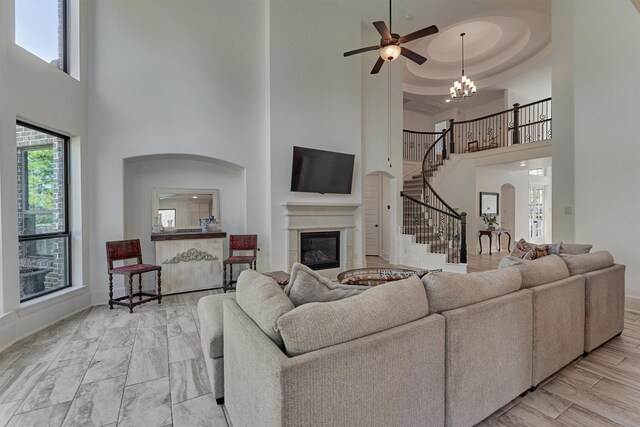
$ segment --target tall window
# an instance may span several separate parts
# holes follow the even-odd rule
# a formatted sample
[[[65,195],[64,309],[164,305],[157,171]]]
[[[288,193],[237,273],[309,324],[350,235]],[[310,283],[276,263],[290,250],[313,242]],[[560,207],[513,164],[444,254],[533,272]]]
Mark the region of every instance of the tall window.
[[[68,138],[18,121],[16,128],[17,151],[18,239],[21,302],[70,286],[70,241],[68,208],[67,155],[69,142]]]
[[[15,43],[63,71],[67,72],[66,25],[66,0],[15,0]]]

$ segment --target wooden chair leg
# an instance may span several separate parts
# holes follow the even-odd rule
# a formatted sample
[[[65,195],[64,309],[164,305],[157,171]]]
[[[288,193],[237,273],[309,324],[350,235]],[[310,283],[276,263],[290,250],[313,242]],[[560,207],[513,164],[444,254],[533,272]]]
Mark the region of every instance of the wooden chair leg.
[[[110,309],[113,309],[113,274],[109,274],[109,303]]]
[[[133,313],[133,276],[131,275],[129,275],[129,307],[130,313]]]
[[[139,301],[143,300],[142,299],[142,276],[143,275],[139,274]]]
[[[159,270],[158,269],[157,274],[158,300],[158,304],[161,304],[162,295],[161,292],[161,270]]]
[[[226,293],[227,289],[226,281],[227,279],[227,263],[223,264],[223,292]]]

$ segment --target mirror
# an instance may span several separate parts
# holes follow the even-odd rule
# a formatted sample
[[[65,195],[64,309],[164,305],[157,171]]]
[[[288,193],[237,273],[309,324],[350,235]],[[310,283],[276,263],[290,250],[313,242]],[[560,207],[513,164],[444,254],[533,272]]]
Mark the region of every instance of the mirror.
[[[484,192],[480,192],[480,217],[484,214],[489,215],[498,215],[499,203],[499,193]]]
[[[213,215],[220,222],[219,190],[215,189],[186,189],[164,188],[154,188],[152,196],[152,228],[156,220],[161,218],[162,226],[166,229],[174,229],[177,231],[200,231],[200,218],[208,218]]]

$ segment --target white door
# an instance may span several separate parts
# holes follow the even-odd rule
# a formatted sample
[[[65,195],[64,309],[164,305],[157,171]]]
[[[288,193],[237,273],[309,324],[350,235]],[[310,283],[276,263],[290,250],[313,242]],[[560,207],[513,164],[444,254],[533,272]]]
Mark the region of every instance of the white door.
[[[540,244],[544,242],[545,235],[546,207],[546,185],[542,184],[530,183],[529,190],[529,241],[531,242]]]
[[[380,238],[380,210],[382,193],[381,182],[381,173],[368,174],[365,178],[365,193],[364,198],[365,220],[365,249],[366,255],[379,256]]]

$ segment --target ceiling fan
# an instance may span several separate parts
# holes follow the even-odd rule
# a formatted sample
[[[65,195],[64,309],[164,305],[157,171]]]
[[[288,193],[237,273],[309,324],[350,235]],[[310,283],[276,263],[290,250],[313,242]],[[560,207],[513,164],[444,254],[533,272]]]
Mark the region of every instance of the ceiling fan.
[[[433,25],[403,36],[393,33],[386,25],[384,21],[377,21],[372,23],[382,37],[379,44],[350,51],[344,53],[344,58],[352,55],[375,50],[379,50],[380,56],[371,71],[371,74],[377,74],[380,70],[385,61],[392,61],[396,59],[401,55],[420,65],[428,59],[415,52],[399,45],[439,32],[437,26]],[[389,27],[391,27],[391,0],[389,2],[389,19],[390,23]]]

